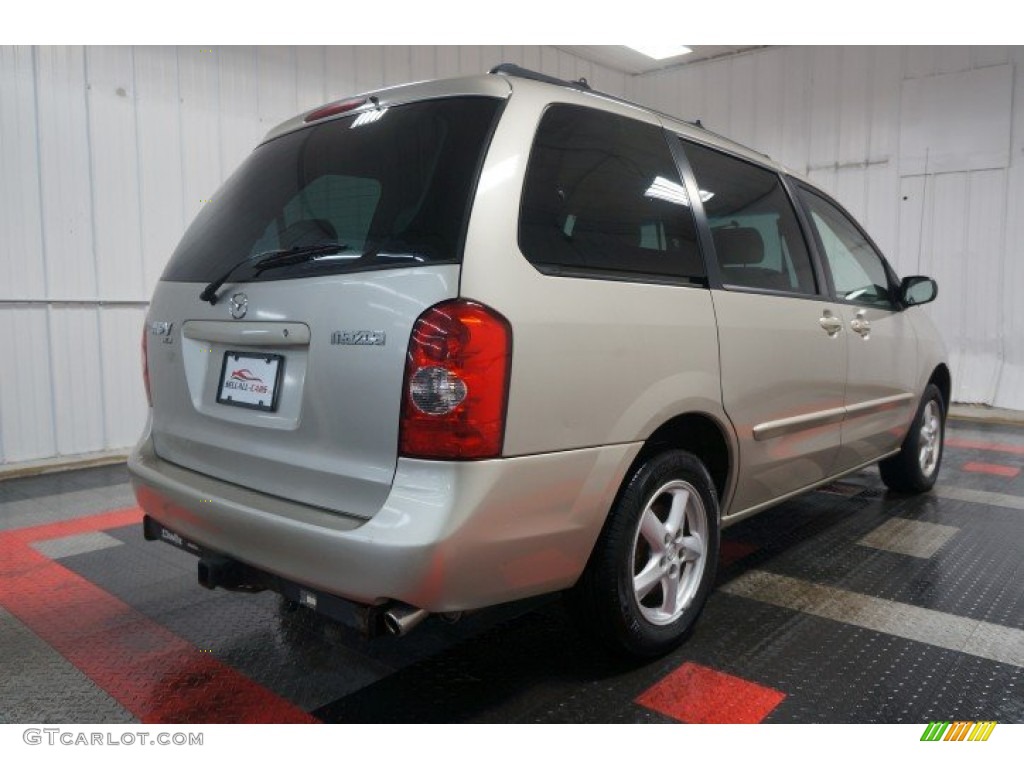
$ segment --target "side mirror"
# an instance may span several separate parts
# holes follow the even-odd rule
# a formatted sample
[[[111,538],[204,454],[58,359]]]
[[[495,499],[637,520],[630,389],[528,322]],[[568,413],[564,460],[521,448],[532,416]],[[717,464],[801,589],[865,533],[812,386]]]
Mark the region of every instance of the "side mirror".
[[[906,307],[924,304],[933,301],[937,296],[938,290],[937,283],[931,278],[924,276],[911,276],[903,278],[901,282],[899,293],[901,303]]]

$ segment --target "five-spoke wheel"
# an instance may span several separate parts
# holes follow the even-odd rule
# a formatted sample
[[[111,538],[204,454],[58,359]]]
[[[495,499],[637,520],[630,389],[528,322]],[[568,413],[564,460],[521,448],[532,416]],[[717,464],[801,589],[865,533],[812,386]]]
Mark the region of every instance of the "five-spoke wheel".
[[[675,621],[692,601],[698,589],[705,564],[705,543],[707,536],[706,512],[698,492],[692,485],[682,480],[672,480],[656,491],[643,511],[635,533],[631,566],[634,595],[642,615],[653,624],[664,625]]]
[[[678,645],[691,630],[704,605],[714,579],[719,547],[719,512],[717,491],[704,464],[692,454],[681,450],[669,450],[647,457],[629,474],[604,527],[583,576],[569,595],[569,607],[589,632],[620,652],[643,657],[659,655]]]
[[[945,412],[945,404],[941,393],[935,385],[929,384],[925,389],[920,404],[899,452],[879,463],[881,476],[886,485],[893,490],[910,493],[920,493],[932,488],[938,475],[943,449]]]

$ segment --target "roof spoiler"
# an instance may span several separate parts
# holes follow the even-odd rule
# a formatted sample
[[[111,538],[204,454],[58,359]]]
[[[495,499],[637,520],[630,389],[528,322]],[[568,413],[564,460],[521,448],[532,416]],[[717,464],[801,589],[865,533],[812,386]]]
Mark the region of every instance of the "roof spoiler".
[[[513,63],[502,63],[489,70],[489,74],[500,74],[538,81],[579,90],[591,91],[591,87],[585,78],[574,81],[570,81],[558,78],[525,68]]]

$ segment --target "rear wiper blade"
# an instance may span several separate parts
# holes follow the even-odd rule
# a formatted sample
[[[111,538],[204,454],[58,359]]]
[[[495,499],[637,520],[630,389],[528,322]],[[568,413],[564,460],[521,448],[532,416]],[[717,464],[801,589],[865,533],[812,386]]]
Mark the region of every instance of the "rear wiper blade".
[[[216,304],[218,300],[217,292],[235,271],[244,265],[251,264],[257,273],[270,269],[288,265],[301,263],[323,256],[341,252],[348,249],[349,245],[340,243],[332,243],[297,247],[264,252],[256,255],[247,257],[234,264],[218,278],[208,284],[200,294],[200,300],[209,302],[212,306]]]

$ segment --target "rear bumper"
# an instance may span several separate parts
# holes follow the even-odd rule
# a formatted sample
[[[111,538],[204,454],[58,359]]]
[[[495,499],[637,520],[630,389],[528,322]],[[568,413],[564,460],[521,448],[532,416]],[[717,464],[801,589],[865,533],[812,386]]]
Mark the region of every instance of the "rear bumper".
[[[382,508],[369,520],[352,518],[245,489],[166,462],[157,456],[147,435],[130,455],[128,465],[139,504],[157,523],[206,548],[283,578],[356,602],[372,605],[395,599],[433,612],[469,610],[570,587],[582,572],[625,472],[642,445],[638,443],[480,462],[441,462],[399,459],[391,491]]]

